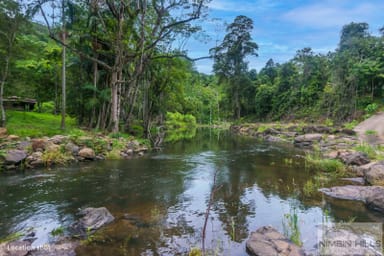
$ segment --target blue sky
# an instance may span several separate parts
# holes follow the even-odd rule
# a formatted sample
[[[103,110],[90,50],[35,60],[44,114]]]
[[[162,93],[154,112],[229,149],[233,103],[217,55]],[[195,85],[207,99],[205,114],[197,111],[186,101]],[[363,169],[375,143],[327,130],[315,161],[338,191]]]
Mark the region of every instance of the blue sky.
[[[200,24],[205,32],[188,41],[186,47],[191,57],[208,56],[210,48],[221,42],[225,34],[225,23],[231,23],[237,15],[246,15],[254,20],[254,29],[252,33],[253,40],[259,45],[258,57],[249,58],[249,69],[255,68],[258,72],[271,57],[276,62],[282,63],[292,58],[297,51],[305,47],[311,47],[315,53],[325,53],[336,49],[339,39],[340,32],[343,26],[351,22],[367,22],[370,26],[370,32],[378,35],[378,29],[384,25],[384,0],[378,0],[279,0],[212,0],[209,4],[208,17]],[[199,72],[210,73],[212,69],[212,60],[204,60],[194,63]]]

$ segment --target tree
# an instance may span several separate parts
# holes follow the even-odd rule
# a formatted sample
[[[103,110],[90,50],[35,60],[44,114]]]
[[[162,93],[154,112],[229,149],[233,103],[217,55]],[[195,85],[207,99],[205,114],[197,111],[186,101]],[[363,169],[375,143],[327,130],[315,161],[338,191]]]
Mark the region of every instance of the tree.
[[[3,103],[3,99],[4,89],[6,83],[9,75],[10,63],[13,55],[13,51],[15,47],[17,35],[24,20],[24,17],[21,11],[21,6],[17,1],[9,0],[5,0],[0,2],[0,103],[1,119],[0,126],[4,127],[6,122],[6,118],[5,111]]]
[[[176,1],[172,0],[160,1],[137,0],[133,1],[120,0],[92,1],[87,2],[81,1],[76,1],[78,6],[85,12],[86,16],[96,18],[102,29],[91,37],[85,38],[80,46],[66,43],[52,32],[52,22],[46,14],[41,0],[35,0],[32,10],[41,11],[48,27],[51,38],[82,58],[95,62],[109,74],[106,76],[111,92],[110,117],[110,128],[112,132],[119,132],[120,115],[123,110],[127,112],[126,121],[130,120],[140,87],[141,77],[145,71],[147,63],[153,58],[158,58],[158,51],[164,52],[167,47],[172,46],[172,41],[179,35],[189,35],[197,30],[190,23],[200,18],[204,6],[207,0],[188,0]],[[95,36],[101,40],[95,42],[106,47],[90,47],[95,41]],[[83,30],[75,31],[80,37],[84,31],[84,26]]]
[[[219,79],[226,81],[229,85],[233,115],[235,119],[239,119],[241,114],[241,104],[240,100],[241,86],[241,82],[244,81],[247,74],[248,64],[246,61],[246,57],[251,56],[257,56],[258,45],[253,41],[250,33],[253,28],[253,23],[252,19],[242,15],[236,17],[233,23],[229,24],[226,30],[227,32],[221,44],[211,50],[212,55],[214,55],[214,64],[213,68],[215,73],[221,78]]]

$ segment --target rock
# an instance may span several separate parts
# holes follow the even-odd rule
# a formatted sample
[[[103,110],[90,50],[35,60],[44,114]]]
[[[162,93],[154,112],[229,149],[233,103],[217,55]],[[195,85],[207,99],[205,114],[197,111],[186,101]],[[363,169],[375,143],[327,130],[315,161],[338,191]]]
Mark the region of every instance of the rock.
[[[32,149],[34,152],[39,151],[41,152],[44,151],[45,147],[45,140],[41,139],[32,139]]]
[[[127,149],[125,152],[128,156],[132,156],[134,153],[133,149]]]
[[[300,135],[294,138],[295,143],[307,142],[311,142],[320,141],[324,135],[316,133],[314,134],[308,134]]]
[[[273,128],[268,128],[262,133],[265,135],[279,135],[280,133],[281,132]]]
[[[341,133],[353,136],[357,134],[356,133],[355,131],[351,129],[350,129],[345,128],[341,129],[340,133],[341,131]]]
[[[23,150],[9,150],[6,155],[5,158],[5,163],[9,165],[16,164],[16,165],[21,163],[27,156],[26,152]]]
[[[95,154],[94,150],[90,148],[85,147],[81,149],[78,153],[79,156],[85,159],[93,160],[95,158]]]
[[[312,146],[314,142],[318,142],[322,140],[323,136],[324,135],[320,134],[314,133],[316,134],[308,134],[300,135],[294,138],[294,145],[300,147],[310,147]]]
[[[289,137],[295,137],[299,135],[297,132],[281,132],[281,136],[282,135]]]
[[[7,137],[7,129],[3,127],[0,127],[0,138],[4,138]]]
[[[26,256],[31,248],[31,242],[29,241],[11,241],[13,242],[9,242],[1,244],[0,245],[0,255],[3,256]]]
[[[20,141],[17,146],[17,149],[22,150],[26,150],[27,152],[29,147],[30,149],[31,143],[31,142],[26,140],[27,141]]]
[[[328,127],[324,126],[305,126],[307,127],[303,127],[303,129],[302,129],[304,133],[329,133],[327,134],[331,133],[332,129]]]
[[[370,161],[367,156],[367,155],[361,152],[352,152],[342,155],[344,154],[339,155],[339,159],[341,159],[345,164],[350,165],[355,165],[359,166],[364,165],[369,163]]]
[[[365,184],[365,179],[361,177],[355,177],[353,178],[343,178],[340,180],[348,181],[356,184],[363,185]]]
[[[66,152],[67,152],[75,156],[78,155],[80,149],[79,146],[78,146],[75,144],[71,142],[68,142],[65,146],[65,148]]]
[[[33,167],[42,166],[44,165],[42,158],[43,153],[41,152],[34,152],[26,158],[26,162],[29,167]]]
[[[271,255],[288,256],[296,256],[305,255],[303,250],[288,239],[272,227],[268,226],[264,226],[253,232],[249,238],[246,242],[246,247],[247,251],[250,255],[259,256]]]
[[[82,236],[86,236],[87,234],[95,232],[95,231],[103,226],[108,224],[112,222],[114,218],[111,214],[105,207],[95,208],[90,207],[82,210],[79,213],[82,217],[76,222],[72,225],[74,232],[78,235]]]
[[[75,249],[80,245],[80,241],[74,241],[66,240],[68,241],[63,241],[53,244],[51,244],[47,245],[47,250],[43,249],[35,250],[30,251],[28,255],[33,256],[75,256],[76,254]]]
[[[287,141],[279,137],[270,135],[266,135],[264,139],[267,141],[272,142],[285,142]]]
[[[370,169],[373,165],[377,164],[377,162],[371,162],[369,163],[364,165],[358,166],[353,166],[355,165],[348,166],[348,170],[353,174],[360,177],[365,177],[365,175]]]
[[[44,146],[44,150],[47,152],[58,152],[60,150],[60,146],[50,141],[46,141]]]
[[[368,171],[366,171],[365,176],[365,180],[371,185],[377,185],[384,186],[384,163],[376,163],[370,167]]]
[[[341,199],[363,201],[368,207],[381,212],[384,213],[384,187],[380,186],[362,186],[346,185],[348,186],[343,186],[328,188],[322,188],[318,190],[330,197]]]
[[[144,146],[140,146],[142,147],[136,147],[138,148],[134,149],[134,152],[137,153],[143,152],[143,153],[148,151],[148,147]]]
[[[371,228],[373,224],[359,223],[348,223],[327,224],[320,226],[321,230],[318,230],[318,235],[319,239],[318,244],[318,253],[315,255],[381,255],[377,249],[381,250],[381,246],[372,242],[367,241],[381,241],[382,237],[381,232]],[[342,242],[353,242],[352,246]],[[361,246],[354,246],[357,244]]]
[[[140,143],[138,141],[134,140],[129,142],[128,142],[126,146],[126,148],[131,149],[135,149],[140,146]]]
[[[51,138],[49,139],[48,140],[54,143],[55,144],[62,144],[67,140],[68,140],[69,137],[64,135],[56,135]]]
[[[8,135],[7,140],[12,141],[20,140],[19,139],[20,137],[16,135]]]

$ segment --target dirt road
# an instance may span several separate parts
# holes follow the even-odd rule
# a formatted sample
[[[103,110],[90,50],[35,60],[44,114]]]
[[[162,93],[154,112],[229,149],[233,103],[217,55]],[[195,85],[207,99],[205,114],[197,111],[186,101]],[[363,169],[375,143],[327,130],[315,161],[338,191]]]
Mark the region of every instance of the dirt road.
[[[354,128],[354,130],[357,134],[360,139],[373,145],[384,144],[384,112],[379,112],[381,113],[376,114],[362,122]]]

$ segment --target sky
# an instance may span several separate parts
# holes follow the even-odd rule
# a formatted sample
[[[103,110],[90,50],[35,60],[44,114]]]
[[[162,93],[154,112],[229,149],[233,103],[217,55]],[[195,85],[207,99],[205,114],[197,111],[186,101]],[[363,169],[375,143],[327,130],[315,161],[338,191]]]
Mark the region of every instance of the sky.
[[[253,41],[259,45],[258,57],[249,58],[249,69],[260,70],[270,58],[279,63],[283,63],[293,58],[297,50],[310,46],[315,53],[325,53],[336,50],[341,32],[343,26],[352,22],[365,22],[369,24],[369,30],[371,34],[377,35],[379,28],[384,26],[384,0],[247,0],[212,0],[208,5],[208,16],[199,24],[204,32],[197,35],[193,38],[188,40],[186,47],[190,56],[196,58],[209,55],[209,49],[221,43],[225,35],[226,24],[232,23],[237,15],[244,15],[252,19],[254,23],[252,34]],[[201,60],[194,63],[197,70],[208,74],[212,72],[213,60]]]

